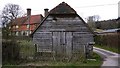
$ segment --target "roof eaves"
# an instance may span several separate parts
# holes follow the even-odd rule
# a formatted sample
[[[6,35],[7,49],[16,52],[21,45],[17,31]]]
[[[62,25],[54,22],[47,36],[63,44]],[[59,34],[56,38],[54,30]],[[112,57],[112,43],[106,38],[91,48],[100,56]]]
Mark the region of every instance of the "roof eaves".
[[[77,14],[78,17],[82,20],[86,27],[88,27],[88,28],[90,31],[90,33],[91,31],[93,35],[94,33],[94,37],[96,35],[92,29],[90,28],[86,22],[85,24],[85,21]]]

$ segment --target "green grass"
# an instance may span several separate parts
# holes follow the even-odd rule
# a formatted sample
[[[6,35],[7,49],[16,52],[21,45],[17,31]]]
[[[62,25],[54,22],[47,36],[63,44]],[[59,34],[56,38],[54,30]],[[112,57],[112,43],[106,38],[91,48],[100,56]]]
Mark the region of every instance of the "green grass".
[[[24,57],[30,56],[34,56],[35,52],[35,47],[32,42],[32,41],[23,40],[18,42],[20,42],[20,54]]]
[[[100,56],[95,53],[93,53],[93,55],[92,59],[95,59],[93,60],[79,61],[63,62],[61,61],[37,61],[25,63],[20,64],[23,65],[29,65],[42,66],[71,66],[69,67],[74,66],[99,66],[97,67],[101,66],[102,63],[101,58]]]
[[[3,67],[2,68],[24,68],[27,64],[33,66],[31,65],[35,66],[39,65],[37,66],[66,66],[71,68],[75,68],[77,66],[86,66],[83,68],[87,67],[90,68],[88,67],[96,68],[100,68],[100,67],[102,63],[100,56],[95,53],[93,53],[93,55],[92,59],[96,59],[94,60],[87,60],[83,62],[84,61],[69,62],[55,61],[41,61],[37,60],[39,61],[34,61],[22,62],[22,64],[16,65],[6,64],[8,65],[3,65]],[[27,41],[23,40],[24,41],[19,41],[20,43],[20,47],[21,45],[20,49],[21,47],[20,52],[22,52],[24,53],[21,55],[25,56],[34,56],[35,51],[33,43],[31,41]],[[24,66],[21,67],[21,65],[26,65],[23,67]]]
[[[65,66],[73,68],[78,66],[82,66],[80,67],[84,66],[84,68],[86,67],[99,68],[100,68],[101,64],[102,64],[101,57],[95,53],[93,53],[93,58],[91,58],[95,60],[86,60],[86,62],[77,61],[75,62],[69,62],[55,61],[37,61],[33,62],[23,63],[20,65],[19,64],[18,66],[25,65],[38,66],[60,66],[67,67]],[[15,68],[18,68],[17,67],[17,65],[5,65],[3,67],[7,68],[5,67],[9,68],[7,67],[13,67],[14,68],[14,67],[15,66]]]
[[[4,64],[7,65],[11,65],[9,66],[14,65],[18,65],[22,62],[26,62],[34,60],[33,58],[35,54],[35,47],[32,42],[33,41],[21,40],[16,42],[18,43],[17,44],[15,44],[19,46],[18,50],[19,48],[19,55],[21,55],[17,57],[22,57],[22,59],[20,58],[21,59],[12,60],[14,59],[4,60],[3,62],[3,66]]]
[[[118,48],[110,47],[103,45],[95,45],[95,47],[97,47],[107,50],[117,53],[119,53],[120,55],[120,50],[119,52]]]
[[[21,65],[4,65],[3,68],[18,68],[19,66],[20,68],[24,68],[26,65],[30,65],[35,67],[35,66],[48,66],[48,67],[55,66],[55,67],[61,67],[62,66],[62,67],[75,68],[77,67],[79,68],[79,67],[84,67],[84,68],[100,68],[101,64],[102,64],[101,57],[95,53],[93,53],[93,56],[92,59],[94,59],[94,60],[86,60],[86,62],[77,61],[76,62],[74,61],[74,62],[62,62],[62,61],[34,61],[34,62],[27,62],[27,63],[23,63]],[[25,65],[25,66],[21,66],[21,65]],[[21,67],[20,66],[21,66]],[[39,67],[38,67],[39,68]]]

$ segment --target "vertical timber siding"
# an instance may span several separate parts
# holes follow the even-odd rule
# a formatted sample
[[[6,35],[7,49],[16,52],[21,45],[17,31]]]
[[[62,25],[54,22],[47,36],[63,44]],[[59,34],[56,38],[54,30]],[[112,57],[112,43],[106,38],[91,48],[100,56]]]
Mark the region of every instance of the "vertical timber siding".
[[[78,57],[76,58],[79,58],[81,56],[84,56],[85,51],[85,47],[89,42],[93,42],[93,35],[88,28],[84,23],[79,17],[74,15],[75,16],[66,16],[62,17],[60,16],[56,16],[49,15],[46,19],[36,31],[33,36],[33,40],[36,45],[37,43],[37,52],[48,52],[55,53],[50,55],[54,56],[57,60],[57,56],[58,57],[62,59],[70,59],[76,55],[76,54],[80,56]],[[56,17],[57,20],[55,21],[54,22],[53,18]]]

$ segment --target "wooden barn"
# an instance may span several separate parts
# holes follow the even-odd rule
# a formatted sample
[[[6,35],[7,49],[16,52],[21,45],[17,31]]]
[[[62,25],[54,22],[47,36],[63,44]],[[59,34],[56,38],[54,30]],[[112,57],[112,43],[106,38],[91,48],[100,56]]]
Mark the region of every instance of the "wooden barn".
[[[66,3],[64,1],[57,6],[48,12],[47,13],[48,9],[46,9],[46,13],[45,11],[46,17],[44,19],[34,32],[32,33],[33,41],[37,47],[37,53],[39,53],[39,58],[41,57],[45,58],[47,56],[51,57],[56,60],[67,60],[76,59],[76,60],[84,58],[86,55],[86,53],[90,53],[88,51],[93,49],[88,46],[88,45],[92,44],[93,41],[94,43],[93,33],[86,23],[85,22],[77,13],[77,12]],[[46,55],[49,53],[51,55]],[[45,52],[45,56],[44,54]]]

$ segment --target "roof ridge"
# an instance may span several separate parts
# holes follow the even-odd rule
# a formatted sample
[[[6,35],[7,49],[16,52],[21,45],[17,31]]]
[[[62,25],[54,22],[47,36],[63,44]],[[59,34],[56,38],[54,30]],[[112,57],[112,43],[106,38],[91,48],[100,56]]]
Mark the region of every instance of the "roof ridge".
[[[64,2],[61,3],[57,5],[57,6],[52,9],[51,9],[49,13],[52,14],[78,14],[76,12],[71,6]]]
[[[28,18],[27,16],[20,17],[15,19],[12,24],[15,25],[17,24],[19,25],[19,24],[26,24],[26,22],[27,22]],[[37,20],[39,21],[38,19],[42,19],[43,16],[42,16],[42,14],[32,15],[30,16],[31,20],[30,20],[30,23],[36,23]],[[41,16],[42,16],[42,17]],[[33,20],[32,20],[33,19]],[[35,20],[36,20],[36,21]],[[34,21],[34,22],[33,21]]]
[[[33,16],[39,16],[43,14],[37,14],[35,15],[30,15]],[[22,16],[24,17],[19,17],[15,19],[26,17],[28,16]]]

